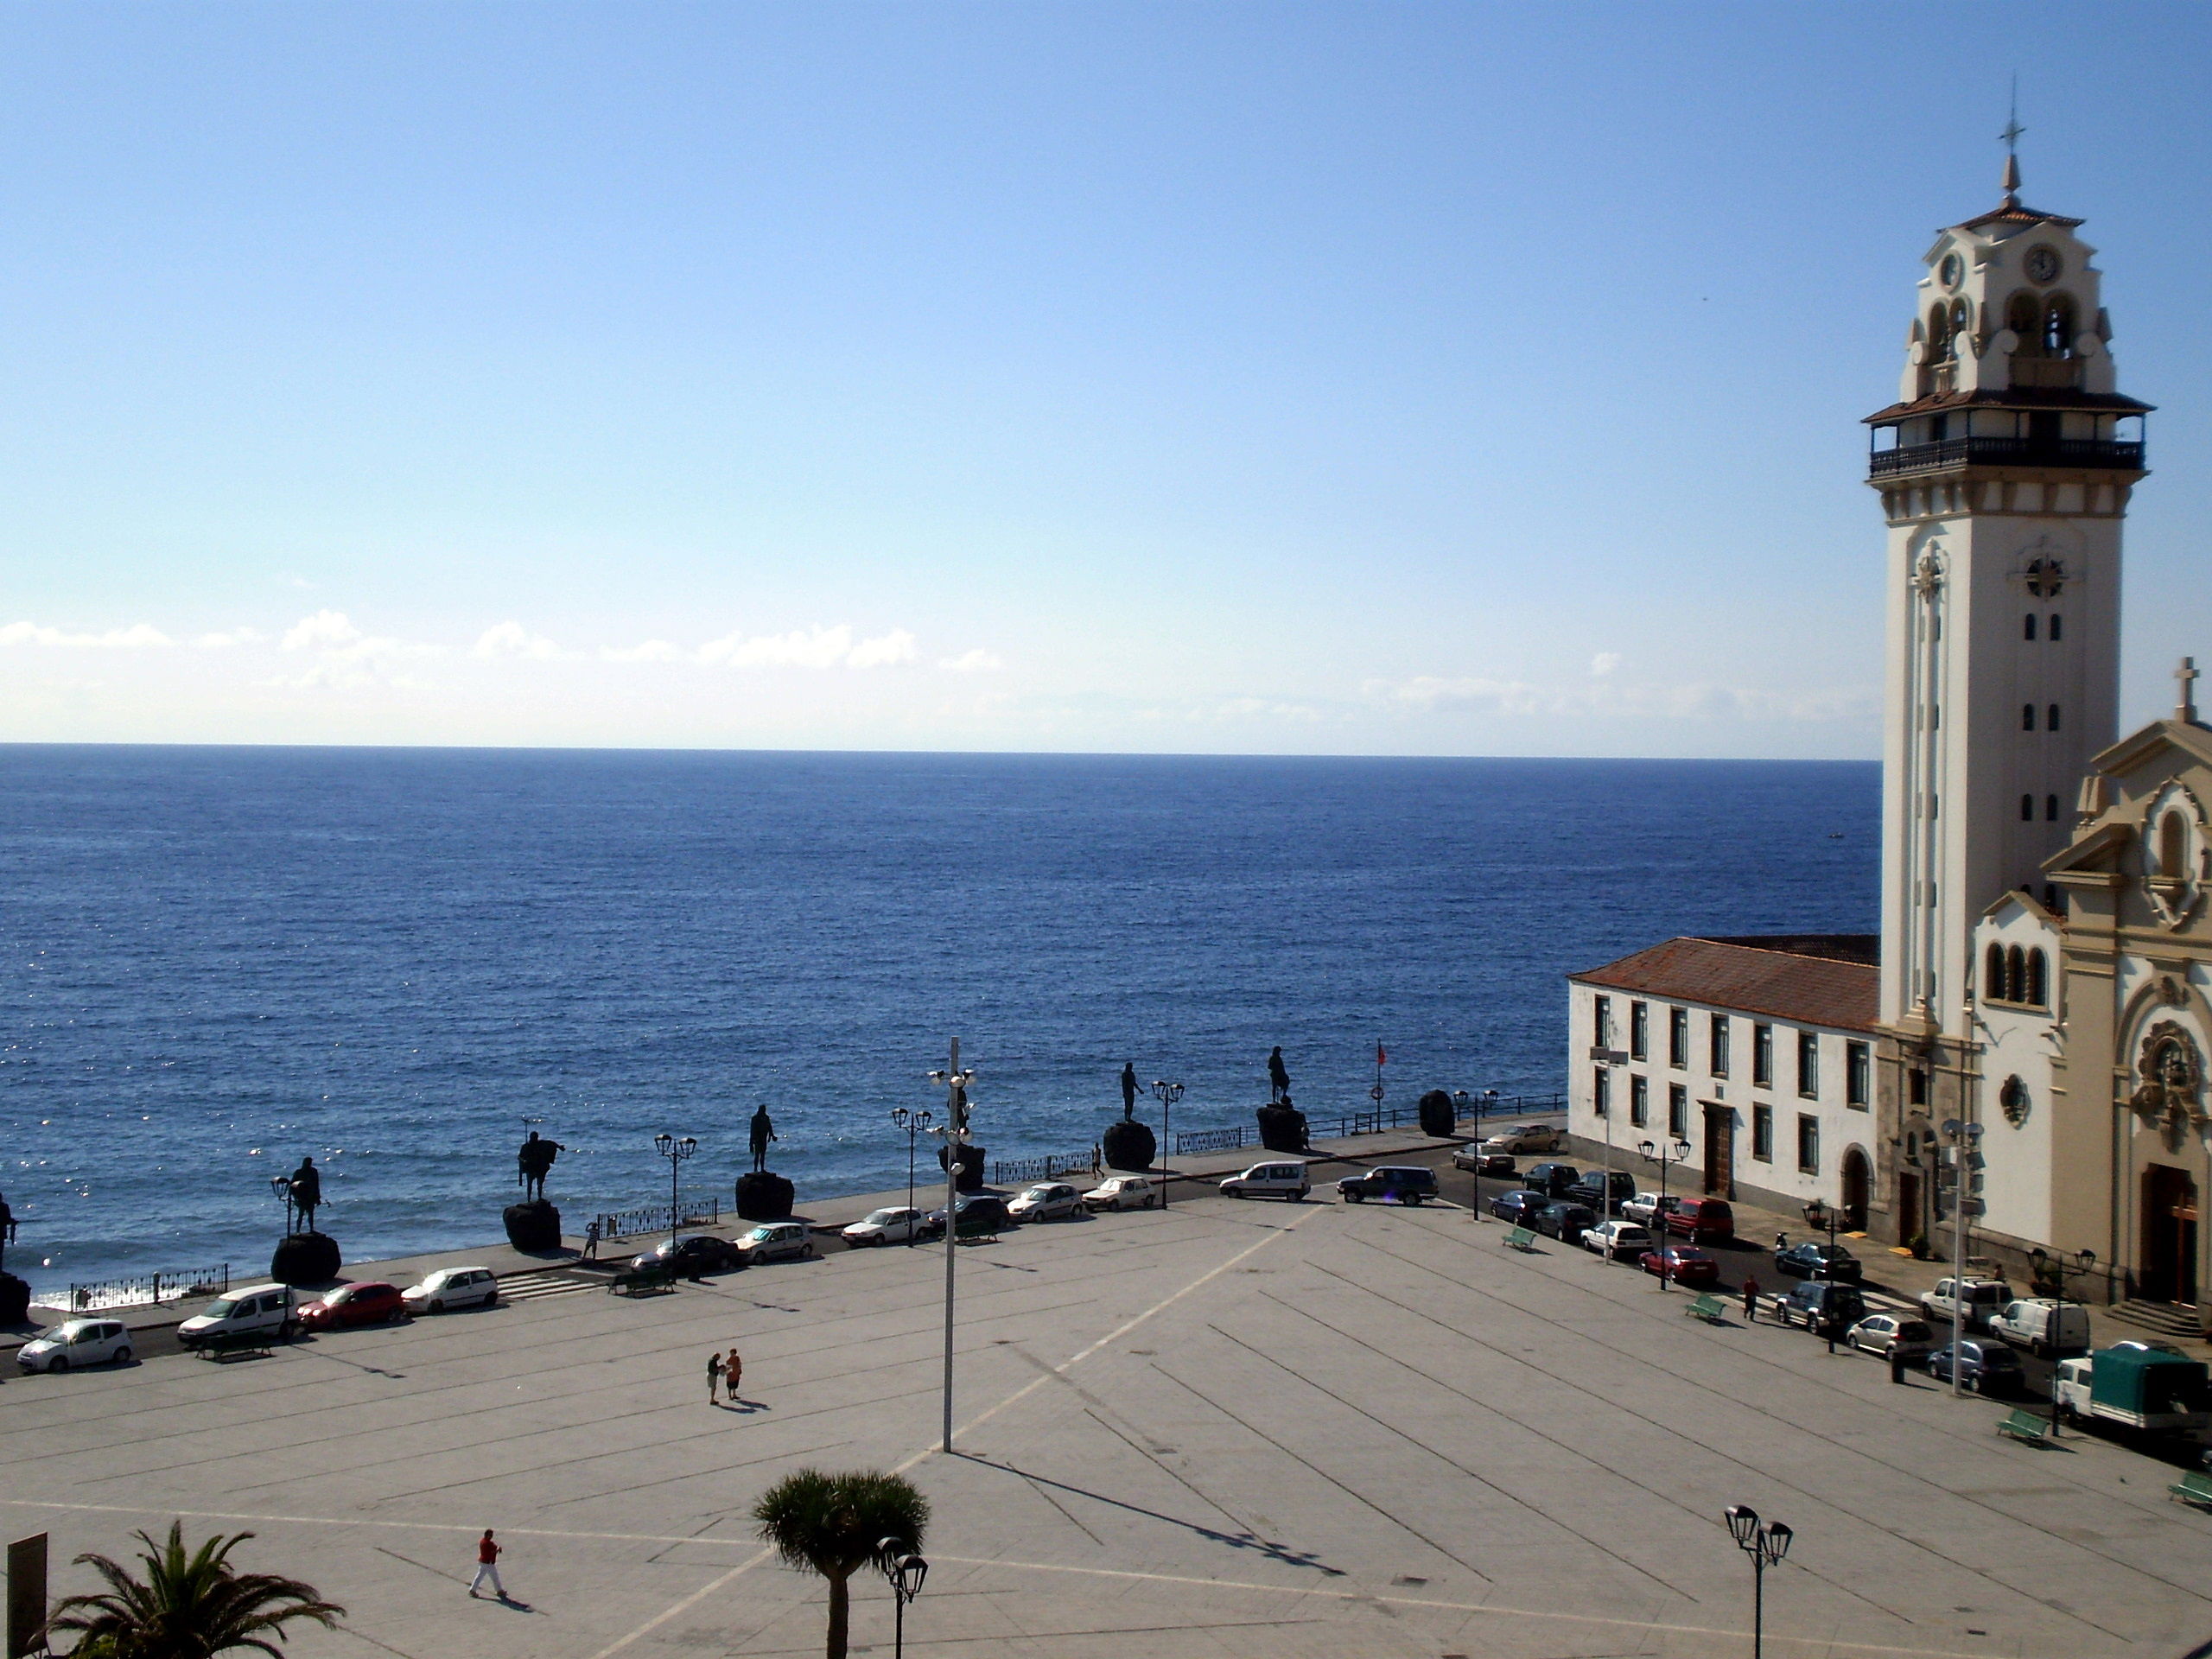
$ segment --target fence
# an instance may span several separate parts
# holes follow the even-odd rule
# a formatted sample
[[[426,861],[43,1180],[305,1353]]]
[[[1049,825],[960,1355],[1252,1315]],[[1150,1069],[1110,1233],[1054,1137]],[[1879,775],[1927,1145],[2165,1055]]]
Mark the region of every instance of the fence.
[[[1308,1117],[1308,1139],[1314,1141],[1347,1138],[1419,1124],[1417,1104],[1351,1113],[1331,1119]],[[1456,1122],[1480,1122],[1488,1117],[1554,1115],[1567,1109],[1564,1092],[1542,1095],[1468,1096],[1464,1104],[1455,1098]],[[1187,1155],[1228,1150],[1258,1144],[1257,1123],[1254,1125],[1178,1133],[1174,1138],[1177,1154]]]
[[[991,1185],[1003,1186],[1050,1179],[1074,1173],[1090,1174],[1101,1167],[1101,1153],[1096,1147],[1066,1156],[1050,1154],[1039,1157],[995,1160],[991,1166]]]
[[[227,1263],[194,1270],[164,1271],[102,1281],[72,1283],[67,1289],[67,1308],[79,1313],[158,1305],[162,1302],[216,1295],[229,1290],[231,1268]]]
[[[682,1199],[680,1221],[671,1222],[671,1205],[660,1205],[598,1216],[602,1240],[621,1239],[674,1230],[677,1225],[715,1225],[721,1220],[720,1198],[718,1195],[688,1195]]]

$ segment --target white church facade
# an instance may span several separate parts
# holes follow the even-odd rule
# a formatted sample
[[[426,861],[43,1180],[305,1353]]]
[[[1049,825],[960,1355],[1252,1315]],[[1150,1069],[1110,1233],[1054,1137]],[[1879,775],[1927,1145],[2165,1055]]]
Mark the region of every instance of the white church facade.
[[[1870,478],[1888,524],[1881,933],[1863,938],[1678,939],[1570,977],[1570,1129],[1579,1151],[1687,1144],[1688,1186],[1787,1208],[1816,1197],[1877,1240],[1949,1253],[1963,1218],[1968,1254],[2047,1281],[2063,1260],[2074,1292],[2129,1302],[2146,1321],[2199,1332],[2212,1321],[2212,1263],[2196,1211],[2212,1176],[2204,1067],[2212,1048],[2212,733],[2197,722],[2186,667],[2175,716],[2117,742],[2121,526],[2133,488],[2145,474],[2142,404],[2119,391],[2099,274],[2077,221],[2022,206],[2009,161],[2002,206],[1942,232],[1924,256],[1898,400],[1871,416]],[[1669,1028],[1713,1033],[1722,1071],[1624,1040],[1624,999]],[[1815,1062],[1809,1087],[1794,1081],[1786,1058],[1757,1073],[1737,1062],[1738,1028],[1748,1040]],[[1659,1088],[1668,1104],[1631,1129],[1630,1100]]]

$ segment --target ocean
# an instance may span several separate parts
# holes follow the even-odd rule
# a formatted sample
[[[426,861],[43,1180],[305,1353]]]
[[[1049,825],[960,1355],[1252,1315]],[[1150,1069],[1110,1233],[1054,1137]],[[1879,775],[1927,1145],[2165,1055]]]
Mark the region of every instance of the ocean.
[[[943,1105],[925,1077],[957,1033],[976,1079],[974,1134],[995,1158],[1086,1149],[1120,1110],[1119,1069],[1185,1082],[1177,1130],[1244,1123],[1266,1096],[1267,1051],[1282,1046],[1300,1106],[1318,1117],[1365,1109],[1379,1041],[1391,1105],[1433,1088],[1542,1092],[1564,1086],[1565,975],[1678,931],[1874,931],[1879,775],[1875,764],[0,746],[0,1185],[22,1227],[6,1262],[36,1287],[223,1263],[258,1277],[284,1218],[268,1180],[310,1153],[327,1173],[321,1226],[359,1262],[496,1239],[526,1126],[565,1146],[549,1189],[568,1218],[666,1201],[670,1171],[651,1143],[660,1130],[697,1139],[684,1188],[722,1194],[747,1164],[746,1122],[765,1101],[780,1135],[772,1162],[807,1198],[903,1185],[908,1149],[892,1109]]]

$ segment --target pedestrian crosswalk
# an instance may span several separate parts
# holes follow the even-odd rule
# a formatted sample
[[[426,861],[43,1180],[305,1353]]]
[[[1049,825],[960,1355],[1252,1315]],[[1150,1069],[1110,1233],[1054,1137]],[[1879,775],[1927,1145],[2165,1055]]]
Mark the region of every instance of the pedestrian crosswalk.
[[[600,1280],[564,1268],[532,1269],[500,1277],[499,1292],[502,1300],[512,1302],[524,1301],[594,1288],[600,1285]]]

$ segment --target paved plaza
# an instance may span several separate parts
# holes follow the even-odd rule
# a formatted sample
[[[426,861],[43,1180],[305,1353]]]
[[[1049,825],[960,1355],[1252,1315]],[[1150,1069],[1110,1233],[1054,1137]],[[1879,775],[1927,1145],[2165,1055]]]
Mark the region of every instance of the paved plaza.
[[[1208,1196],[1154,1212],[1037,1225],[960,1249],[958,1456],[938,1454],[942,1248],[852,1253],[759,1269],[634,1301],[588,1289],[310,1342],[229,1365],[166,1354],[112,1374],[11,1378],[0,1391],[8,1534],[52,1533],[58,1592],[89,1587],[75,1552],[122,1553],[130,1528],[252,1529],[245,1565],[302,1575],[350,1610],[343,1632],[300,1632],[296,1654],[570,1659],[820,1653],[823,1586],[763,1557],[746,1516],[766,1484],[802,1465],[906,1469],[933,1502],[928,1585],[906,1620],[916,1656],[1523,1656],[1748,1653],[1751,1573],[1719,1519],[1737,1502],[1796,1529],[1792,1554],[1767,1578],[1768,1639],[1777,1654],[2180,1655],[2212,1637],[2212,1517],[2168,1500],[2171,1469],[2095,1439],[2043,1450],[1999,1438],[1997,1404],[1891,1382],[1880,1363],[1770,1326],[1707,1325],[1648,1277],[1551,1243],[1526,1255],[1460,1208],[1241,1204]],[[512,1605],[466,1597],[476,1533],[498,1528]],[[856,1583],[855,1648],[890,1652],[892,1604],[876,1578]],[[706,1356],[734,1342],[745,1357],[743,1408],[707,1403]]]

